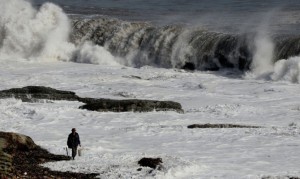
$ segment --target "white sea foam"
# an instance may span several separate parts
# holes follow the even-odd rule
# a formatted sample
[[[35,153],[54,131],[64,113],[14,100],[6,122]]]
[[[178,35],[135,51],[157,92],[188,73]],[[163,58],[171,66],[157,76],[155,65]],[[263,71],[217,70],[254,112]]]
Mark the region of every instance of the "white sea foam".
[[[76,52],[76,54],[74,58],[72,60],[76,62],[83,63],[88,63],[106,65],[119,65],[119,63],[117,63],[115,57],[110,54],[112,53],[109,52],[103,47],[96,45],[91,42],[85,42],[83,45],[79,46]]]
[[[237,178],[262,178],[257,176],[299,176],[300,155],[299,142],[299,85],[287,85],[283,83],[228,78],[212,73],[203,72],[185,73],[169,69],[153,68],[128,68],[110,67],[98,65],[84,65],[76,63],[32,63],[11,61],[7,64],[0,60],[0,81],[2,89],[32,85],[46,85],[57,89],[74,91],[78,95],[83,97],[108,98],[116,98],[115,94],[121,89],[135,94],[137,98],[169,100],[180,102],[184,109],[199,109],[198,111],[181,113],[172,112],[126,113],[117,113],[111,112],[103,113],[78,109],[84,103],[72,101],[53,101],[49,103],[26,103],[13,99],[0,99],[0,129],[4,131],[12,131],[28,135],[38,144],[52,153],[66,155],[65,149],[67,136],[72,127],[76,127],[80,135],[84,153],[73,161],[65,161],[43,164],[53,170],[94,173],[99,173],[99,178],[134,178],[138,179],[151,178],[222,178],[226,179]],[[188,125],[206,123],[217,124],[221,123],[263,126],[263,128],[243,129],[236,128],[218,129],[187,129]],[[140,167],[137,162],[143,157],[158,157],[162,158],[163,171],[156,171],[146,167]],[[186,82],[202,83],[206,86],[214,84],[214,91],[204,89],[198,90],[185,87]],[[129,78],[123,76],[139,76],[143,79]],[[165,77],[146,80],[154,76]]]
[[[252,70],[250,75],[248,73],[248,78],[249,76],[260,79],[272,80],[277,81],[281,80],[282,81],[288,81],[294,83],[299,83],[300,81],[300,57],[292,57],[288,59],[282,59],[274,63],[273,61],[274,49],[274,44],[270,39],[265,33],[259,34],[256,40],[256,52],[253,59],[252,66]]]
[[[295,83],[299,83],[300,81],[300,57],[293,57],[287,60],[281,60],[275,63],[274,70],[273,74],[271,75],[271,79],[276,80],[280,80],[289,81]]]
[[[275,45],[272,41],[267,32],[267,28],[265,26],[264,28],[260,28],[258,34],[255,39],[255,51],[251,67],[251,72],[246,74],[247,77],[252,78],[271,80],[277,81],[281,80],[284,81],[288,81],[294,83],[300,83],[300,57],[292,57],[288,59],[283,59],[273,63]]]

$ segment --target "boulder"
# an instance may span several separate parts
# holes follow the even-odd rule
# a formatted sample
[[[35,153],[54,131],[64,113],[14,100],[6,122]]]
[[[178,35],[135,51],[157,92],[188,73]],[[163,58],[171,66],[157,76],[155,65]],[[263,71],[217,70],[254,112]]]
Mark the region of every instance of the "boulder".
[[[11,152],[9,153],[13,153],[17,151],[26,151],[33,150],[38,147],[33,141],[30,137],[20,134],[8,132],[0,132],[0,149],[6,149],[4,150]]]
[[[161,170],[162,168],[162,163],[163,163],[161,158],[143,158],[139,160],[138,163],[140,166],[145,167],[149,167],[153,169],[156,169]]]

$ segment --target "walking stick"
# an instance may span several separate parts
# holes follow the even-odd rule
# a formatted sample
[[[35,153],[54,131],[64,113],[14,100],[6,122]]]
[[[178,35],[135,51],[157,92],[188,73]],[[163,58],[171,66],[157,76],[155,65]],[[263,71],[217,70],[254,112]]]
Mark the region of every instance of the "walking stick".
[[[69,156],[68,151],[68,147],[64,148],[66,149],[67,156]]]

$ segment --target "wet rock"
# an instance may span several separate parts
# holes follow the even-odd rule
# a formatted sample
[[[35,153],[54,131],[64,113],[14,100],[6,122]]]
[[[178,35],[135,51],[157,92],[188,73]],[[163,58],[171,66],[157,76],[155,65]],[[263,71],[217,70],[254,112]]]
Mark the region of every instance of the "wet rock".
[[[300,179],[300,177],[292,176],[275,176],[277,177],[271,176],[264,176],[266,177],[262,177],[262,179]]]
[[[192,128],[262,128],[259,126],[251,126],[245,125],[229,124],[212,124],[206,123],[208,124],[196,124],[190,125],[186,128],[194,129]]]
[[[11,172],[12,174],[12,156],[0,150],[0,178],[8,177],[12,177]]]
[[[196,68],[195,64],[191,62],[187,62],[184,64],[185,65],[180,68],[186,70],[194,71]]]
[[[81,109],[85,109],[95,111],[103,112],[107,111],[118,112],[126,112],[130,111],[137,112],[150,112],[155,110],[158,111],[172,111],[183,112],[181,105],[179,103],[170,101],[163,101],[143,100],[132,99],[128,100],[120,100],[102,99],[98,99],[100,100],[96,100],[87,102],[87,104],[80,107]]]
[[[5,151],[10,151],[10,153],[14,153],[16,151],[20,151],[25,152],[31,150],[32,150],[38,147],[33,141],[30,137],[23,135],[14,133],[6,132],[0,132],[0,138],[2,142],[0,142],[0,148],[7,150]]]
[[[94,111],[105,112],[105,111],[120,112],[132,111],[137,112],[150,112],[155,110],[158,111],[172,111],[183,112],[181,105],[179,103],[171,101],[166,101],[144,100],[133,99],[121,100],[106,99],[88,98],[82,98],[78,96],[72,91],[64,91],[42,86],[29,86],[21,88],[14,88],[7,90],[0,91],[0,98],[9,98],[13,97],[21,100],[25,102],[37,102],[40,100],[60,100],[77,101],[82,102],[87,104],[82,106],[81,105],[80,109],[85,109]]]
[[[145,167],[149,167],[155,169],[161,170],[162,168],[162,163],[163,163],[161,158],[141,158],[143,159],[139,160],[138,164],[141,166]]]
[[[49,87],[39,86],[26,86],[28,87],[18,88],[14,88],[7,90],[0,91],[0,98],[9,98],[13,97],[19,99],[20,99],[24,102],[35,102],[42,99],[51,100],[64,100],[77,101],[78,97],[74,92],[68,91],[57,90]]]
[[[132,75],[128,75],[130,76],[123,76],[124,78],[137,79],[141,80],[142,78],[143,77]]]

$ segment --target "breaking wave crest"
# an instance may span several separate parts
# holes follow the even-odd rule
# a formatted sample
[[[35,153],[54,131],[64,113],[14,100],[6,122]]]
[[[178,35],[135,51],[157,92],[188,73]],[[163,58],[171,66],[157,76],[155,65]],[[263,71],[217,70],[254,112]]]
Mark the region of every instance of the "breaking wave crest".
[[[138,67],[146,65],[168,68],[180,68],[189,65],[196,69],[203,70],[216,70],[222,67],[229,67],[242,69],[246,69],[251,58],[249,52],[251,47],[246,44],[247,35],[234,35],[211,32],[201,29],[190,29],[177,25],[172,25],[161,27],[157,27],[147,23],[131,22],[126,22],[115,19],[102,17],[104,18],[76,20],[74,22],[74,30],[71,36],[74,43],[79,44],[86,40],[90,40],[96,44],[103,46],[114,55],[123,58],[122,64]]]

